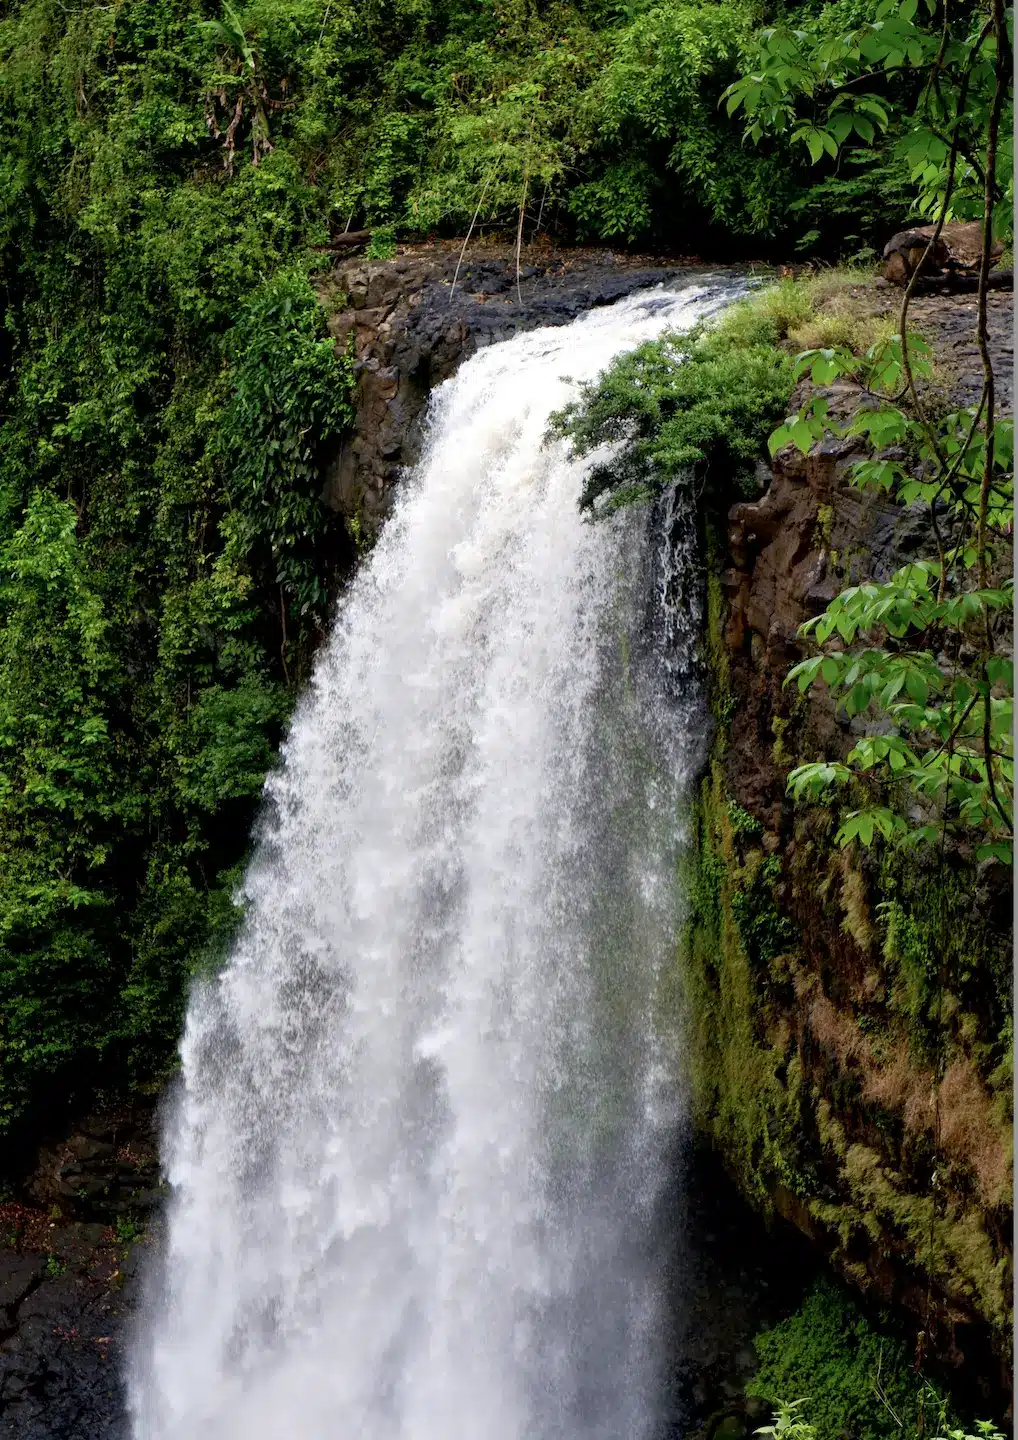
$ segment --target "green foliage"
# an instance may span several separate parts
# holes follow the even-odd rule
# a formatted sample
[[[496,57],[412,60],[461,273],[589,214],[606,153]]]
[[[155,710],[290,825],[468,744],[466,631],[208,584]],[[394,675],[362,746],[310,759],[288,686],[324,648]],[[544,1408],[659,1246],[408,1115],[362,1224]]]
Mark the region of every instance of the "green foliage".
[[[346,551],[322,499],[322,459],[350,418],[351,364],[336,354],[309,282],[309,244],[325,236],[319,201],[278,118],[290,39],[313,18],[268,6],[209,25],[199,8],[172,2],[67,9],[44,0],[25,0],[0,21],[0,105],[8,138],[0,165],[0,276],[6,312],[0,359],[0,918],[0,1130],[28,1123],[38,1111],[160,1069],[173,1048],[188,974],[221,949],[237,918],[230,897],[257,796],[326,612],[329,587]],[[229,147],[205,116],[220,91],[245,103]],[[259,128],[258,105],[275,133]]]
[[[118,1245],[129,1246],[136,1242],[144,1233],[145,1227],[137,1218],[123,1215],[116,1217],[115,1232]]]
[[[794,1401],[777,1401],[773,1424],[755,1429],[754,1434],[771,1437],[771,1440],[810,1440],[815,1440],[816,1428],[799,1413],[800,1409],[806,1402],[802,1399]]]
[[[797,768],[788,781],[794,797],[816,799],[861,775],[871,782],[872,803],[844,817],[840,842],[870,845],[875,838],[935,842],[950,831],[973,836],[977,858],[1010,862],[1013,845],[1013,672],[1006,651],[1012,588],[993,579],[1006,570],[1013,516],[1013,423],[996,417],[989,354],[980,338],[985,377],[979,405],[937,421],[928,414],[917,384],[929,371],[927,346],[905,328],[911,290],[905,291],[897,335],[869,349],[863,361],[837,347],[807,350],[796,361],[795,374],[823,387],[846,375],[858,378],[876,397],[901,389],[895,401],[863,409],[847,427],[832,422],[827,395],[817,393],[769,439],[772,454],[789,442],[804,452],[827,434],[865,436],[874,453],[853,467],[855,484],[888,492],[904,504],[922,503],[929,511],[932,558],[902,569],[890,582],[847,590],[805,628],[823,647],[836,632],[841,646],[803,662],[790,673],[803,691],[822,679],[851,715],[891,721],[857,743],[845,763],[826,761]],[[851,141],[873,149],[885,135],[909,167],[919,214],[935,216],[938,227],[955,216],[981,219],[984,238],[976,333],[984,337],[991,236],[1011,233],[1013,181],[1012,13],[995,0],[987,7],[943,8],[883,0],[865,17],[844,0],[797,28],[783,23],[760,31],[757,64],[726,91],[729,113],[744,112],[750,140],[787,136],[805,146],[813,163],[838,159]],[[918,801],[919,823],[893,802],[902,786]],[[907,115],[896,111],[897,85],[911,83],[915,99]],[[886,638],[889,643],[860,650],[858,642]]]
[[[756,495],[755,467],[764,457],[766,436],[801,374],[787,350],[790,338],[823,320],[834,297],[861,277],[858,271],[845,270],[813,282],[784,281],[762,288],[686,334],[672,334],[619,358],[594,382],[582,387],[580,398],[551,419],[554,432],[568,437],[576,454],[587,455],[608,444],[614,447],[610,459],[596,463],[588,474],[580,506],[595,516],[605,516],[621,506],[645,501],[683,473],[694,476],[698,493]],[[869,333],[869,321],[839,310],[838,321],[852,343]],[[878,364],[844,346],[839,354],[854,366]],[[882,353],[891,342],[869,348]],[[772,434],[781,436],[797,419]]]
[[[16,1110],[18,1100],[31,1081],[72,1059],[83,1046],[100,1043],[106,1024],[101,998],[107,959],[101,937],[112,902],[104,884],[117,834],[136,825],[144,807],[136,788],[123,789],[120,774],[132,758],[129,738],[117,734],[111,722],[128,676],[112,650],[101,599],[89,580],[71,503],[37,490],[31,497],[21,524],[0,552],[0,851],[3,873],[0,898],[0,1000],[5,1023],[4,1068],[9,1084],[0,1089],[0,1124]]]
[[[328,589],[319,564],[319,547],[327,529],[327,515],[320,498],[322,460],[353,414],[348,395],[354,383],[350,359],[338,360],[334,343],[324,332],[324,316],[304,274],[285,271],[260,288],[245,305],[231,333],[233,396],[223,415],[218,439],[236,511],[224,554],[232,560],[248,560],[258,547],[265,547],[276,580],[302,617],[323,611]]]
[[[885,1316],[879,1325],[870,1321],[848,1295],[829,1281],[819,1281],[796,1313],[754,1339],[761,1366],[746,1390],[778,1406],[785,1395],[803,1395],[816,1440],[833,1440],[847,1432],[861,1440],[886,1440],[917,1432],[920,1408],[933,1408],[911,1368],[911,1357],[904,1340]],[[804,1419],[797,1410],[789,1412],[789,1422],[802,1425]]]
[[[825,761],[797,767],[788,780],[794,798],[819,800],[861,775],[873,783],[873,803],[844,817],[839,842],[871,845],[876,836],[908,843],[937,843],[945,829],[975,836],[977,858],[1010,861],[1013,830],[1013,663],[1002,653],[1013,606],[1013,581],[987,584],[999,553],[1009,550],[1013,511],[1013,421],[997,421],[989,444],[977,407],[943,417],[935,424],[886,403],[862,410],[846,425],[835,424],[820,393],[769,438],[772,453],[789,442],[805,452],[825,434],[862,436],[878,450],[850,468],[852,483],[929,507],[940,558],[913,562],[882,584],[865,583],[845,590],[800,632],[814,639],[822,652],[794,666],[787,678],[804,691],[822,681],[851,717],[889,718],[893,727],[860,738],[844,762]],[[869,383],[891,391],[911,372],[918,377],[926,365],[925,346],[914,337],[896,338],[866,352]],[[857,358],[832,349],[802,353],[794,370],[821,386],[860,368]],[[894,787],[907,789],[926,811],[918,824],[892,803]],[[901,461],[885,454],[890,446],[911,459]]]
[[[554,432],[568,437],[576,454],[587,455],[608,444],[614,447],[610,460],[595,463],[588,475],[580,506],[595,516],[603,516],[624,505],[646,501],[684,472],[695,477],[698,491],[756,495],[755,466],[764,458],[766,437],[799,377],[786,344],[790,338],[821,319],[831,298],[859,278],[859,272],[842,271],[811,284],[787,280],[763,288],[726,309],[716,320],[701,323],[688,333],[669,335],[619,358],[594,382],[582,387],[580,398],[551,419]],[[867,330],[867,323],[843,312],[838,318],[852,340]],[[856,365],[864,363],[843,349]]]
[[[774,1440],[817,1440],[817,1428],[801,1412],[801,1408],[807,1405],[806,1399],[791,1402],[778,1400],[772,1425],[757,1429],[754,1434],[770,1437]],[[1004,1440],[1003,1434],[993,1421],[975,1421],[973,1433],[965,1429],[949,1427],[944,1422],[945,1407],[934,1390],[927,1398],[932,1405],[941,1414],[941,1421],[933,1440]]]
[[[392,259],[396,253],[395,229],[391,226],[381,226],[372,231],[370,241],[365,252],[368,259]]]
[[[600,160],[604,168],[596,178],[581,182],[570,195],[570,209],[580,218],[582,234],[632,238],[648,228],[655,210],[664,203],[660,155],[681,193],[696,200],[712,220],[746,233],[771,233],[783,225],[784,207],[796,194],[795,167],[785,157],[759,157],[731,143],[733,137],[719,120],[719,103],[726,79],[736,73],[750,46],[759,14],[755,4],[635,6],[630,23],[619,27],[608,42],[606,63],[581,98],[577,148],[587,161]]]
[[[770,1437],[774,1440],[816,1440],[817,1429],[800,1411],[808,1402],[803,1399],[791,1402],[777,1401],[773,1425],[758,1428],[754,1434]],[[1003,1433],[993,1421],[975,1421],[973,1431],[948,1426],[944,1422],[945,1407],[934,1390],[928,1398],[933,1407],[941,1413],[941,1421],[933,1440],[1004,1440]]]
[[[733,834],[738,837],[756,838],[760,836],[762,829],[760,822],[746,811],[734,801],[729,801],[727,807],[728,818]]]
[[[898,981],[896,999],[899,1007],[914,1027],[928,1025],[939,991],[940,958],[928,944],[916,916],[895,900],[887,900],[878,905],[877,912],[885,927],[883,955],[889,971]]]
[[[703,325],[686,334],[669,336],[643,346],[614,362],[596,382],[583,387],[581,397],[552,419],[554,428],[569,439],[576,454],[586,455],[606,444],[615,444],[611,458],[590,468],[580,506],[599,518],[625,505],[647,499],[686,471],[705,482],[750,484],[769,420],[779,413],[790,391],[791,360],[776,344],[782,332],[764,300],[743,302],[729,310],[715,327]]]
[[[940,7],[931,0],[884,0],[862,7],[850,0],[841,0],[759,31],[753,64],[726,92],[728,113],[745,113],[747,138],[758,143],[769,137],[784,137],[807,150],[812,163],[863,162],[874,152],[884,152],[904,168],[918,191],[914,208],[921,215],[969,219],[983,216],[984,165],[981,153],[997,83],[997,56],[1013,43],[988,6]],[[1013,97],[1007,96],[1003,117],[999,173],[1004,180],[995,199],[993,221],[998,234],[1012,227],[1012,159]],[[912,96],[911,106],[901,104],[906,93]]]
[[[975,1421],[974,1433],[962,1428],[953,1428],[942,1426],[939,1433],[933,1440],[1004,1440],[1003,1433],[993,1421]]]

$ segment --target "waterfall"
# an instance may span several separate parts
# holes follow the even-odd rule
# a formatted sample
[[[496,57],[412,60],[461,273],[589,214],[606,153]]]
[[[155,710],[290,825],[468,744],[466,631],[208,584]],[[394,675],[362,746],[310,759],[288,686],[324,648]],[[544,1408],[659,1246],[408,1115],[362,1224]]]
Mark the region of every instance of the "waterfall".
[[[129,1381],[134,1440],[647,1440],[656,1433],[666,1325],[657,1213],[683,1108],[674,1039],[658,1014],[661,977],[674,960],[682,792],[704,731],[690,658],[697,630],[694,529],[683,497],[592,525],[576,509],[585,465],[546,437],[548,417],[621,351],[708,314],[732,292],[701,278],[680,291],[649,290],[563,327],[534,331],[480,351],[433,395],[423,459],[404,483],[383,535],[348,589],[267,791],[244,892],[245,920],[226,967],[192,994],[182,1047],[182,1079],[163,1142],[170,1197],[163,1247],[139,1323]]]

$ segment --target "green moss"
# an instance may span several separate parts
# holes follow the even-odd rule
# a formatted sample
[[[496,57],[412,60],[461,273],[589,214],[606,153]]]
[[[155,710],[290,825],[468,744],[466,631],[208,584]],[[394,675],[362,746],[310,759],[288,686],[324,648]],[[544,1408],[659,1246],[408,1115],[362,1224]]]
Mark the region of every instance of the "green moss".
[[[927,856],[888,850],[882,858],[878,882],[881,899],[877,909],[882,931],[882,951],[890,987],[890,1010],[905,1021],[911,1047],[917,1061],[944,1067],[958,1049],[972,1055],[987,1078],[1007,1053],[1012,1000],[1011,944],[1000,921],[994,923],[992,896],[973,897],[974,875],[935,865]]]
[[[731,894],[731,908],[745,951],[755,965],[765,965],[777,955],[793,946],[796,936],[795,928],[774,899],[774,888],[781,878],[781,863],[777,855],[765,856],[760,851],[753,851],[739,870],[736,885]]]
[[[816,531],[824,549],[830,549],[833,528],[834,514],[833,506],[828,505],[820,505],[817,510]]]
[[[770,891],[773,862],[756,851],[748,866],[739,865],[735,848],[736,839],[716,758],[701,786],[697,815],[698,843],[692,877],[690,914],[683,939],[681,960],[690,1026],[687,1040],[693,1075],[694,1106],[699,1124],[713,1135],[747,1192],[769,1209],[772,1187],[777,1183],[806,1194],[814,1180],[802,1156],[801,1072],[794,1055],[781,1040],[780,1014],[762,1003],[758,966],[772,948],[772,927],[778,912],[769,913],[761,897]],[[753,876],[744,889],[739,880],[749,871]]]
[[[937,992],[937,961],[925,942],[921,928],[914,915],[896,900],[888,900],[880,903],[879,914],[884,927],[883,956],[896,981],[892,994],[895,1006],[912,1021],[928,1022]]]
[[[1009,1015],[997,1039],[998,1046],[1002,1052],[1000,1061],[989,1074],[988,1083],[994,1096],[994,1110],[999,1123],[1003,1125],[1010,1125],[1013,1119],[1014,1080],[1013,1073],[1013,1018]]]
[[[1009,1324],[1009,1257],[998,1255],[977,1208],[957,1202],[942,1208],[931,1194],[913,1194],[877,1152],[865,1145],[847,1145],[844,1155],[844,1175],[849,1188],[850,1206],[863,1220],[875,1239],[886,1232],[903,1238],[921,1264],[953,1292],[963,1298],[997,1330],[1003,1332]]]
[[[844,865],[841,892],[841,901],[844,918],[842,924],[843,931],[853,939],[862,954],[869,956],[875,941],[875,931],[868,902],[866,882],[863,873],[849,862]]]
[[[731,692],[729,653],[723,639],[725,604],[718,573],[720,566],[717,562],[720,554],[717,539],[708,531],[707,623],[707,642],[710,684],[710,703],[712,712],[719,726],[726,731],[734,712],[735,702]]]
[[[708,564],[707,645],[711,670],[710,699],[718,724],[711,761],[694,806],[696,845],[680,879],[691,901],[681,941],[678,967],[688,1026],[687,1045],[696,1118],[703,1131],[710,1133],[748,1195],[769,1210],[773,1186],[778,1183],[804,1195],[816,1179],[802,1157],[801,1068],[778,1007],[763,1006],[759,972],[792,939],[792,928],[774,902],[773,886],[781,866],[775,857],[767,857],[754,844],[743,858],[739,847],[760,837],[761,824],[726,794],[721,761],[727,742],[727,724],[733,709],[729,656],[723,633],[725,606],[718,578],[719,564]],[[708,556],[716,563],[720,543],[712,525],[708,527]]]
[[[774,736],[774,742],[771,752],[771,757],[774,764],[787,769],[791,767],[794,762],[791,754],[786,747],[786,733],[792,722],[792,717],[785,717],[774,715],[771,719],[771,729]]]

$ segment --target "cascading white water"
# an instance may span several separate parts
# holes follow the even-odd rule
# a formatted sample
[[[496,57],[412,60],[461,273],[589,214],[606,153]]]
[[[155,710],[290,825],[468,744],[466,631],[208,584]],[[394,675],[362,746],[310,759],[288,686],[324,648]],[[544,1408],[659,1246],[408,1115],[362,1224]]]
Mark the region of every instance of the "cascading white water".
[[[549,415],[620,352],[716,308],[725,290],[699,280],[680,292],[648,291],[561,328],[535,331],[477,353],[433,398],[424,458],[403,487],[383,535],[347,593],[268,790],[257,848],[244,888],[247,917],[226,969],[194,993],[182,1046],[182,1086],[164,1144],[172,1192],[164,1256],[147,1298],[129,1380],[135,1440],[640,1440],[653,1434],[664,1318],[653,1223],[680,1109],[672,1058],[654,1014],[658,977],[673,951],[679,803],[699,732],[688,652],[696,624],[676,587],[689,563],[688,527],[675,504],[590,526],[576,510],[584,467],[545,435]]]

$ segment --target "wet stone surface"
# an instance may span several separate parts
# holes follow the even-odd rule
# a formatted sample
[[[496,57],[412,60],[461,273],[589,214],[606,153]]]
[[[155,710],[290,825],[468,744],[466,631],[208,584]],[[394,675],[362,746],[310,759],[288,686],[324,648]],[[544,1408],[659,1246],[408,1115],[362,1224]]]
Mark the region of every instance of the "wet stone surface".
[[[978,403],[983,381],[982,361],[976,341],[977,304],[975,295],[918,297],[910,305],[910,320],[925,336],[934,350],[942,384],[952,404],[964,407]],[[1013,294],[1009,292],[991,292],[988,297],[988,348],[995,379],[997,415],[1008,414],[1012,409],[1013,360]]]
[[[91,1117],[63,1143],[42,1149],[37,1167],[15,1197],[0,1204],[0,1440],[125,1440],[128,1434],[122,1381],[128,1320],[134,1306],[146,1251],[145,1231],[160,1196],[152,1107],[144,1104]]]
[[[796,1310],[824,1268],[821,1258],[791,1225],[778,1221],[769,1226],[744,1202],[716,1156],[707,1148],[696,1148],[689,1157],[675,1203],[678,1211],[671,1229],[683,1238],[676,1259],[672,1306],[676,1331],[673,1347],[675,1365],[669,1380],[673,1415],[668,1440],[744,1440],[771,1418],[766,1403],[744,1392],[758,1365],[752,1338]]]
[[[428,396],[474,351],[536,327],[566,325],[582,313],[612,303],[641,289],[733,273],[722,267],[703,271],[691,261],[617,256],[610,252],[587,250],[535,252],[517,269],[513,254],[485,246],[468,251],[460,264],[457,246],[424,245],[386,262],[360,259],[343,261],[319,286],[338,347],[352,352],[356,379],[354,428],[328,468],[326,498],[331,507],[372,531],[383,521],[399,479],[420,455]]]

